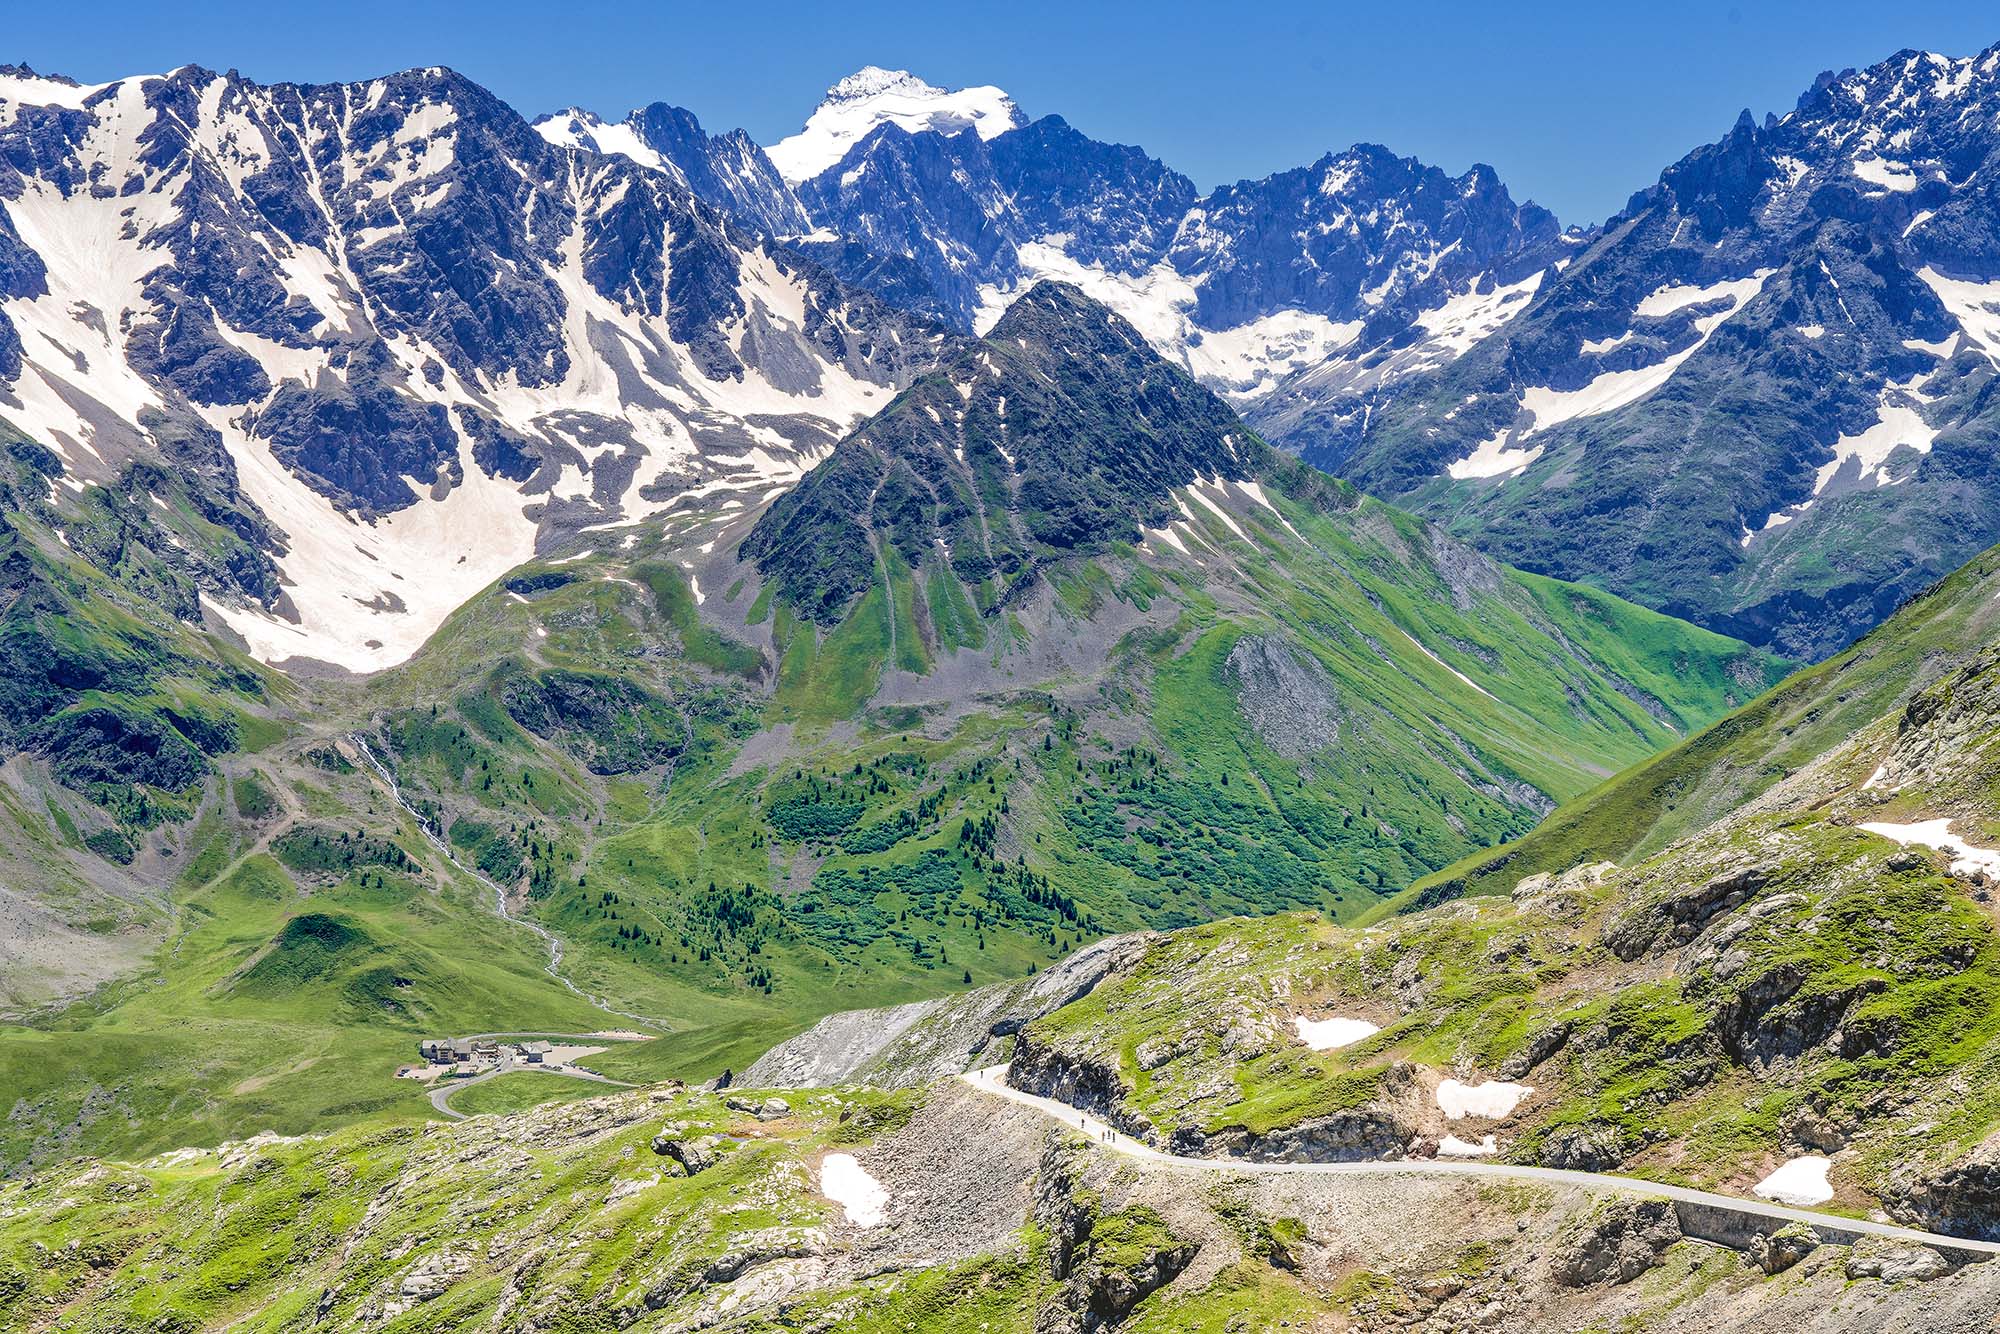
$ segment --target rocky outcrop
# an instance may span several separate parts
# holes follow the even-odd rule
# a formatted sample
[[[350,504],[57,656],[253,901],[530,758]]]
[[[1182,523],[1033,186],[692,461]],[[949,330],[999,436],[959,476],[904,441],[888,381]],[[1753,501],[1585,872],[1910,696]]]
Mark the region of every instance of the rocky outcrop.
[[[1036,1221],[1049,1237],[1048,1265],[1057,1287],[1036,1309],[1035,1334],[1090,1334],[1117,1326],[1141,1301],[1178,1277],[1201,1250],[1200,1242],[1176,1237],[1157,1212],[1141,1204],[1106,1213],[1097,1192],[1086,1189],[1082,1177],[1084,1150],[1080,1142],[1065,1136],[1051,1136],[1037,1181],[1034,1208]]]
[[[1877,1279],[1887,1282],[1903,1280],[1928,1281],[1940,1278],[1951,1272],[1953,1266],[1937,1251],[1925,1246],[1874,1241],[1867,1241],[1854,1246],[1843,1270],[1849,1279]]]
[[[1904,707],[1893,746],[1871,782],[1884,789],[1896,790],[1912,784],[1928,785],[1949,779],[1965,762],[1968,750],[1978,747],[1990,734],[1991,720],[2000,709],[1995,690],[2000,687],[2000,652],[1987,646],[1966,665],[1913,696]]]
[[[1238,706],[1253,731],[1276,753],[1296,761],[1333,749],[1339,738],[1341,717],[1337,692],[1324,666],[1280,640],[1266,635],[1247,635],[1237,640],[1225,660],[1225,669],[1236,690]]]
[[[692,1177],[715,1165],[718,1158],[717,1151],[718,1140],[713,1136],[702,1136],[691,1139],[681,1137],[680,1127],[670,1126],[651,1140],[651,1147],[654,1153],[671,1159],[680,1166],[686,1175]]]
[[[1574,1026],[1567,1022],[1558,1022],[1532,1034],[1524,1048],[1502,1062],[1497,1072],[1499,1078],[1511,1081],[1519,1080],[1567,1045]]]
[[[790,1260],[799,1260],[817,1254],[825,1245],[824,1234],[815,1229],[804,1230],[777,1228],[742,1234],[723,1253],[704,1261],[677,1266],[647,1282],[637,1299],[646,1310],[659,1310],[716,1287],[737,1282],[750,1272]],[[692,1323],[696,1328],[705,1323],[698,1318]]]
[[[1548,1259],[1550,1278],[1561,1287],[1586,1287],[1603,1281],[1623,1285],[1660,1264],[1667,1249],[1682,1240],[1682,1232],[1672,1204],[1662,1200],[1619,1200],[1606,1205],[1555,1248]]]
[[[1562,922],[1573,921],[1586,910],[1595,890],[1617,867],[1613,862],[1599,862],[1577,866],[1559,874],[1546,872],[1529,875],[1518,881],[1510,893],[1510,900]]]
[[[1538,1158],[1541,1165],[1566,1170],[1601,1172],[1615,1167],[1623,1158],[1619,1129],[1614,1125],[1582,1124],[1559,1127],[1552,1130],[1543,1138]]]
[[[1630,962],[1650,954],[1658,954],[1693,941],[1713,919],[1744,904],[1770,881],[1771,871],[1763,866],[1736,867],[1697,884],[1676,889],[1627,913],[1614,921],[1603,931],[1603,944],[1622,961]]]
[[[1093,1055],[1069,1050],[1040,1040],[1032,1028],[1020,1033],[1008,1068],[1008,1081],[1013,1087],[1087,1111],[1135,1137],[1151,1142],[1156,1135],[1152,1124],[1124,1104],[1128,1092],[1116,1067]],[[1198,1151],[1176,1139],[1176,1152]]]
[[[1887,981],[1874,977],[1843,989],[1814,993],[1806,990],[1807,974],[1796,966],[1781,963],[1747,982],[1720,1005],[1711,1024],[1714,1032],[1733,1058],[1754,1068],[1762,1068],[1830,1043],[1841,1030],[1844,1020],[1857,1004],[1889,988]],[[1856,1034],[1853,1041],[1859,1050],[1842,1054],[1863,1054],[1869,1044],[1867,1034]]]
[[[1146,937],[1136,934],[1097,941],[1026,980],[980,987],[962,994],[891,1007],[840,1012],[821,1019],[812,1028],[770,1049],[745,1070],[740,1082],[752,1087],[803,1087],[853,1083],[892,1088],[917,1086],[970,1068],[986,1056],[997,1040],[1014,1035],[1034,1020],[1088,994],[1107,977],[1137,961]]]
[[[2000,1241],[2000,1131],[1990,1135],[1962,1159],[1929,1174],[1910,1169],[1893,1178],[1885,1203],[1896,1218],[1944,1234]]]
[[[1820,1234],[1804,1223],[1794,1223],[1781,1228],[1767,1236],[1761,1235],[1754,1239],[1750,1248],[1751,1259],[1767,1274],[1772,1275],[1785,1271],[1805,1259],[1823,1243]]]

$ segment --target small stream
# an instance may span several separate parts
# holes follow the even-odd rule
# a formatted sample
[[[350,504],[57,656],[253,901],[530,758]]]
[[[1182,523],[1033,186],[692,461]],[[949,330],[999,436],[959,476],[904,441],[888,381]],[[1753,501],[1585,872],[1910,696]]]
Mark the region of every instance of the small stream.
[[[394,774],[376,754],[365,737],[354,731],[347,738],[372,771],[386,786],[399,807],[411,817],[424,837],[451,866],[493,891],[497,913],[503,920],[530,930],[545,943],[549,957],[544,970],[573,994],[605,1013],[647,1024],[657,1028],[672,1028],[656,1018],[619,1009],[579,987],[562,972],[563,943],[560,937],[532,919],[515,915],[510,909],[506,890],[481,871],[460,861],[438,829],[406,796]]]

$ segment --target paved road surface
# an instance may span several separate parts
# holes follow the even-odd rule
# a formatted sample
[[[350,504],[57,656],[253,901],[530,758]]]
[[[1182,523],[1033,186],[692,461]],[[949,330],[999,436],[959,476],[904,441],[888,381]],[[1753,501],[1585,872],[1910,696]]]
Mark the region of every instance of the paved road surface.
[[[457,1111],[448,1106],[448,1099],[456,1092],[506,1073],[529,1072],[550,1074],[604,1084],[613,1088],[631,1088],[637,1085],[571,1066],[552,1066],[504,1061],[493,1070],[465,1079],[442,1080],[429,1092],[429,1099],[435,1110],[449,1119],[467,1119],[468,1114]]]
[[[1006,1083],[1006,1065],[972,1071],[959,1077],[980,1091],[1036,1109],[1067,1126],[1075,1127],[1104,1147],[1169,1169],[1260,1174],[1367,1175],[1447,1175],[1531,1180],[1594,1191],[1663,1198],[1783,1224],[1794,1222],[1930,1246],[1964,1254],[2000,1255],[2000,1243],[1950,1237],[1903,1226],[1853,1218],[1616,1175],[1471,1160],[1429,1159],[1327,1163],[1296,1163],[1189,1157],[1163,1153],[1068,1105],[1013,1088]]]

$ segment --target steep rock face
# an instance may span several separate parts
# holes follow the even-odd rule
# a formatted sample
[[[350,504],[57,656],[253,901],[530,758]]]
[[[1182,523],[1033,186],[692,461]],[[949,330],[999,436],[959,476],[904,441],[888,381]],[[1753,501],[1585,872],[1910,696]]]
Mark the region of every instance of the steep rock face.
[[[1143,1300],[1186,1271],[1203,1246],[1199,1240],[1176,1237],[1156,1210],[1140,1203],[1107,1213],[1098,1192],[1089,1188],[1081,1145],[1052,1138],[1043,1153],[1035,1187],[1034,1219],[1050,1239],[1048,1269],[1059,1288],[1037,1306],[1034,1325],[1035,1334],[1091,1334],[1118,1326]]]
[[[470,592],[531,553],[541,531],[662,511],[689,493],[760,492],[798,476],[842,433],[940,355],[942,334],[741,229],[703,195],[733,211],[765,198],[748,141],[708,142],[693,123],[662,111],[640,124],[702,169],[688,175],[550,142],[486,91],[446,69],[415,70],[356,85],[268,85],[192,68],[90,88],[10,70],[0,117],[0,419],[55,451],[79,483],[109,483],[124,466],[204,435],[286,547],[273,546],[290,605],[273,617],[218,588],[218,614],[269,659],[300,652],[367,668],[398,660]]]
[[[1168,258],[1197,287],[1196,318],[1206,328],[1229,329],[1282,309],[1312,312],[1339,322],[1358,320],[1381,331],[1406,329],[1413,317],[1487,277],[1503,285],[1531,274],[1561,253],[1555,217],[1537,205],[1515,203],[1490,166],[1477,165],[1458,178],[1377,145],[1363,144],[1305,167],[1221,188],[1200,202],[1183,222]]]
[[[1581,1287],[1603,1282],[1618,1284],[1630,1282],[1663,1263],[1665,1251],[1683,1238],[1672,1204],[1661,1200],[1621,1200],[1606,1206],[1564,1240],[1548,1261],[1552,1280],[1565,1287]]]
[[[1282,423],[1288,444],[1371,489],[1454,514],[1456,527],[1501,558],[1547,573],[1587,576],[1654,606],[1801,657],[1824,656],[1881,619],[1900,600],[2000,536],[1987,517],[1996,483],[1994,381],[2000,336],[1986,308],[2000,263],[1990,171],[2000,144],[1990,127],[2000,100],[2000,48],[1961,60],[1906,51],[1866,71],[1825,76],[1784,118],[1742,119],[1727,136],[1672,165],[1559,270],[1544,275],[1527,310],[1455,361],[1337,415]]]
[[[552,144],[587,148],[675,175],[694,195],[747,228],[773,237],[790,237],[811,230],[802,207],[765,152],[741,128],[710,136],[692,112],[661,101],[633,111],[621,124],[609,124],[589,112],[577,108],[536,119],[533,128]]]
[[[2000,1239],[2000,1134],[1989,1135],[1967,1154],[1932,1171],[1907,1170],[1894,1181],[1886,1203],[1897,1217],[1926,1228],[1951,1235],[1975,1237],[1990,1240]]]

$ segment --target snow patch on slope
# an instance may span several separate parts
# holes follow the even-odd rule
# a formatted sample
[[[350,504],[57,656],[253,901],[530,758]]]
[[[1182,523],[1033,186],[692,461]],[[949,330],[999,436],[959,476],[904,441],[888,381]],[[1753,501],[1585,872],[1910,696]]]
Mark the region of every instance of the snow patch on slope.
[[[1478,444],[1472,454],[1448,464],[1447,475],[1456,480],[1510,476],[1523,470],[1541,456],[1545,447],[1538,445],[1516,448],[1508,443],[1510,431],[1504,430]]]
[[[1951,858],[1950,869],[1953,875],[1966,876],[1981,874],[2000,880],[2000,850],[1979,848],[1950,833],[1950,818],[1939,819],[1903,824],[1884,822],[1871,822],[1858,825],[1863,831],[1885,837],[1905,846],[1913,843],[1942,852]]]
[[[1646,297],[1635,310],[1635,316],[1661,316],[1694,305],[1725,301],[1728,307],[1694,320],[1698,336],[1692,344],[1648,367],[1604,372],[1580,389],[1564,391],[1546,387],[1531,388],[1522,395],[1522,407],[1533,415],[1533,422],[1520,433],[1524,436],[1573,419],[1607,413],[1642,399],[1663,385],[1677,369],[1703,347],[1710,336],[1759,292],[1772,270],[1763,269],[1750,276],[1705,287],[1665,287]]]
[[[366,524],[340,512],[217,414],[210,420],[223,431],[245,492],[288,536],[289,549],[278,562],[296,620],[253,608],[205,604],[246,642],[254,656],[277,664],[291,658],[322,660],[360,673],[378,670],[407,660],[454,610],[510,569],[533,556],[538,523],[524,512],[524,499],[512,484],[485,474],[461,446],[463,481],[440,500],[427,499]]]
[[[1726,303],[1719,309],[1694,319],[1697,336],[1690,345],[1649,366],[1603,372],[1577,390],[1535,385],[1520,392],[1519,407],[1525,418],[1477,445],[1471,454],[1448,464],[1445,472],[1455,480],[1508,476],[1519,472],[1541,456],[1542,447],[1520,443],[1538,432],[1574,419],[1605,414],[1639,401],[1663,386],[1680,366],[1702,348],[1717,329],[1756,296],[1774,269],[1760,269],[1750,276],[1706,286],[1668,285],[1646,296],[1634,310],[1634,318],[1660,318],[1693,306]],[[1600,343],[1600,347],[1616,346],[1628,334]]]
[[[1825,1157],[1810,1155],[1789,1160],[1752,1187],[1754,1195],[1779,1203],[1802,1207],[1818,1206],[1832,1199],[1834,1192],[1826,1177],[1832,1162]]]
[[[1363,1020],[1335,1016],[1320,1020],[1312,1020],[1302,1017],[1294,1018],[1294,1025],[1300,1041],[1314,1051],[1333,1050],[1349,1046],[1361,1041],[1379,1031],[1378,1026]]]
[[[982,336],[991,330],[1019,294],[1046,278],[1070,283],[1127,320],[1159,354],[1237,401],[1256,396],[1290,372],[1324,362],[1352,343],[1364,325],[1359,321],[1337,323],[1321,315],[1296,310],[1280,311],[1223,331],[1198,327],[1192,318],[1197,299],[1196,285],[1165,261],[1134,275],[1080,262],[1067,251],[1068,235],[1052,234],[1017,250],[1023,274],[1014,286],[989,285],[982,288],[973,328]]]
[[[886,1222],[889,1194],[852,1154],[830,1153],[821,1162],[821,1191],[828,1199],[841,1206],[847,1222],[859,1228],[872,1228]]]
[[[1918,277],[1929,287],[1959,324],[1963,331],[1996,366],[2000,366],[2000,281],[1980,282],[1948,278],[1927,265],[1918,272]]]
[[[669,170],[665,160],[641,139],[635,127],[627,123],[611,124],[588,112],[573,110],[537,119],[532,126],[547,142],[559,147],[581,148],[607,155],[622,156],[640,165],[656,170]]]
[[[1879,158],[1870,158],[1865,160],[1857,160],[1853,165],[1853,172],[1856,177],[1889,192],[1906,193],[1916,190],[1917,178],[1908,165]]]
[[[14,118],[14,108],[21,106],[54,107],[81,109],[89,98],[109,85],[90,85],[72,84],[60,79],[31,75],[9,74],[0,76],[0,127],[8,123]]]
[[[1420,315],[1415,322],[1427,332],[1436,348],[1444,354],[1443,360],[1454,359],[1502,327],[1522,311],[1539,288],[1545,274],[1538,271],[1520,282],[1494,287],[1489,293],[1469,292],[1453,297],[1442,305]]]
[[[1882,471],[1892,452],[1905,443],[1920,453],[1929,453],[1939,429],[1928,424],[1909,395],[1910,386],[1891,386],[1884,389],[1876,421],[1857,435],[1842,435],[1834,445],[1835,458],[1819,468],[1814,488],[1816,498],[1826,492],[1837,479],[1855,478],[1851,488],[1891,484]]]
[[[1490,1081],[1475,1085],[1464,1083],[1454,1078],[1443,1080],[1436,1092],[1437,1105],[1447,1118],[1455,1120],[1470,1117],[1498,1120],[1510,1116],[1523,1100],[1534,1092],[1533,1086],[1501,1081]]]

